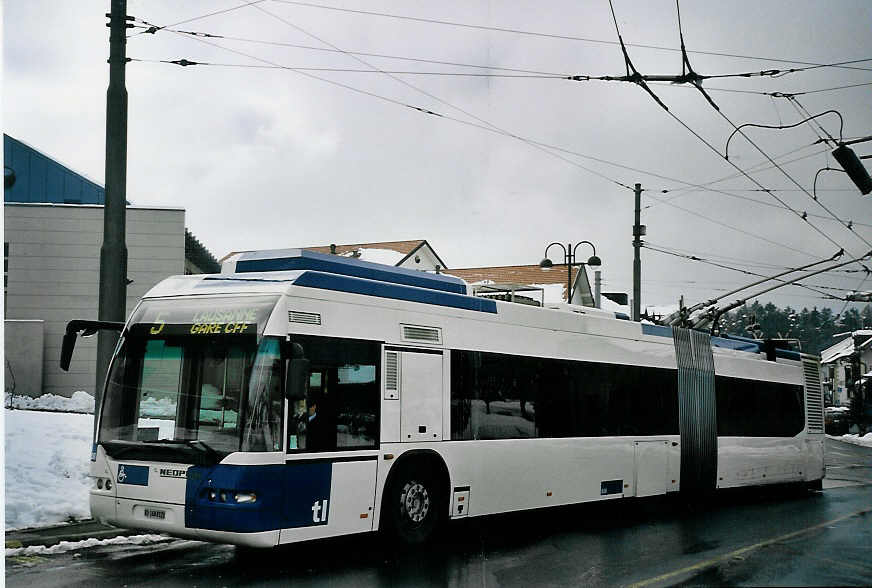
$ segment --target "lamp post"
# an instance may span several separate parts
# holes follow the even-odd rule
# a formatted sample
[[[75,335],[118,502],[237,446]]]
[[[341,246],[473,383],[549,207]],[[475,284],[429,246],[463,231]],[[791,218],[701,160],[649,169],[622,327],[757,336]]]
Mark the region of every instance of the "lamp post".
[[[564,263],[567,267],[567,303],[571,303],[572,297],[572,266],[582,266],[586,264],[595,267],[601,266],[601,260],[596,254],[595,246],[589,241],[584,240],[577,243],[573,246],[570,242],[565,246],[561,243],[557,242],[553,242],[546,247],[544,259],[538,264],[542,268],[550,268],[555,265],[548,257],[548,250],[555,245],[559,246],[564,252]],[[576,262],[576,248],[582,244],[588,244],[593,250],[593,255],[588,258],[587,262]]]

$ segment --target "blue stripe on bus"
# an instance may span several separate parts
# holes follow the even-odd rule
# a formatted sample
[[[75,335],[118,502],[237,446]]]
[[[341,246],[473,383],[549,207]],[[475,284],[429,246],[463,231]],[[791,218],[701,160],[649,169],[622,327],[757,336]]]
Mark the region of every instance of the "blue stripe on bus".
[[[287,250],[288,256],[263,259],[256,258],[257,252],[243,254],[236,263],[235,273],[279,271],[288,270],[312,270],[417,287],[465,295],[467,291],[465,283],[459,278],[442,274],[432,274],[421,271],[390,266],[353,259],[303,250]]]
[[[760,344],[752,340],[741,338],[737,339],[724,337],[711,337],[712,346],[742,351],[746,351],[754,353],[758,353],[760,350]]]
[[[644,323],[642,323],[642,333],[646,335],[662,336],[667,337],[672,337],[672,328],[669,326],[656,325]]]
[[[794,360],[801,360],[801,352],[793,350],[783,349],[776,349],[776,357]]]
[[[278,465],[233,465],[193,466],[188,469],[185,505],[185,527],[192,528],[247,533],[289,528],[327,525],[330,513],[330,492],[332,476],[332,462]],[[236,491],[256,495],[254,502],[237,503],[233,496]]]
[[[325,273],[308,271],[295,280],[294,285],[360,294],[385,298],[415,302],[489,313],[497,313],[497,305],[493,300],[428,289]]]
[[[760,353],[760,343],[755,340],[743,337],[732,335],[725,335],[718,337],[711,337],[711,346],[755,353]],[[662,336],[671,338],[673,334],[670,326],[655,325],[642,323],[642,333],[646,335]],[[798,353],[786,350],[779,350],[778,352],[780,357],[796,359],[800,358]]]

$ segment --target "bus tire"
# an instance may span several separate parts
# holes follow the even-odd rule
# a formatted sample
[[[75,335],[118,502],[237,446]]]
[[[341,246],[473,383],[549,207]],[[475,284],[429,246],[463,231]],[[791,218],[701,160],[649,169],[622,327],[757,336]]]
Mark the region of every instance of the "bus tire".
[[[397,473],[391,483],[386,496],[386,511],[388,522],[388,531],[406,545],[416,545],[424,543],[432,537],[442,520],[444,499],[440,490],[437,477],[421,469],[408,467]]]

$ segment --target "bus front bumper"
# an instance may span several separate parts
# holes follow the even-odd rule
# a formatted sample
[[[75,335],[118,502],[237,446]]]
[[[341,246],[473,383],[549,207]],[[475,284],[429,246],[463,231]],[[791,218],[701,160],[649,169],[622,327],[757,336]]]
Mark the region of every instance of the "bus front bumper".
[[[181,504],[174,504],[127,498],[120,498],[100,492],[92,491],[90,497],[91,512],[93,517],[103,523],[139,532],[162,533],[183,538],[233,544],[250,547],[265,548],[277,546],[279,539],[279,530],[272,530],[246,533],[186,528],[185,523],[185,506]]]

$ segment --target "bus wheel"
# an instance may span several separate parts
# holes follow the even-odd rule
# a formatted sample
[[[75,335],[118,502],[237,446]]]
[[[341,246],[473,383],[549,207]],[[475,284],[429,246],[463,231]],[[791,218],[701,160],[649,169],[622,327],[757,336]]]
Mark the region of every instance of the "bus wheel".
[[[442,501],[438,491],[436,482],[433,477],[422,472],[407,471],[400,474],[392,484],[387,500],[391,531],[403,542],[410,545],[424,543],[429,539],[440,522],[442,511]]]

